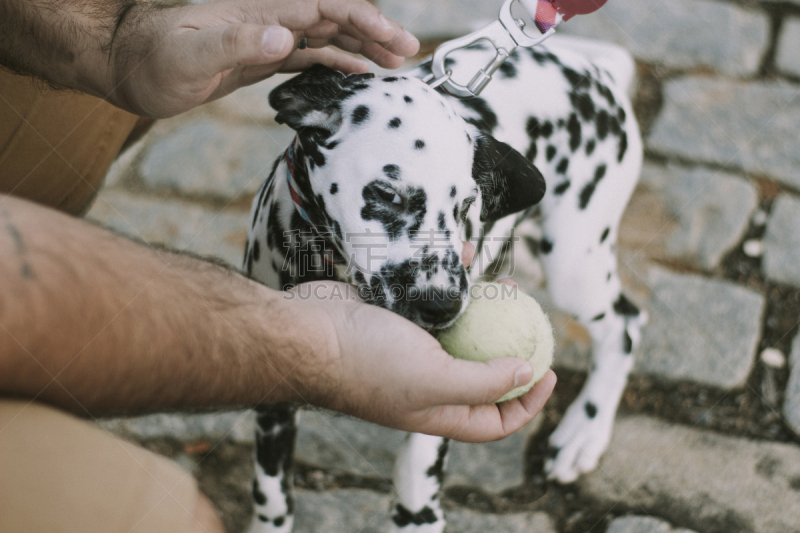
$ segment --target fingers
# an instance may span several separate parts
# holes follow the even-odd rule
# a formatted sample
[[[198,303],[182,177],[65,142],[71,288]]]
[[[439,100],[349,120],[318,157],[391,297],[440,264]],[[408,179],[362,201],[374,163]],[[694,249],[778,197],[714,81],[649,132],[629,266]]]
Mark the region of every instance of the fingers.
[[[365,0],[318,0],[319,13],[326,19],[338,24],[345,33],[361,40],[374,41],[387,44],[387,48],[393,53],[403,56],[415,55],[419,48],[419,42],[399,25],[383,16],[377,8]]]
[[[280,71],[289,72],[303,70],[317,63],[321,63],[333,69],[347,74],[354,73],[365,73],[369,71],[369,65],[364,61],[344,53],[328,48],[322,49],[308,49],[295,51],[284,64]]]
[[[177,45],[190,56],[184,65],[190,78],[201,76],[210,77],[225,71],[243,66],[262,65],[279,62],[291,54],[294,48],[293,34],[288,30],[279,26],[266,27],[254,24],[232,24],[197,30],[190,30],[176,36]]]
[[[530,382],[533,376],[532,367],[525,361],[514,358],[497,359],[484,363],[466,361],[448,357],[444,364],[444,368],[437,370],[431,390],[436,390],[435,397],[426,398],[432,403],[462,405],[480,405],[493,403],[514,388],[524,385]]]
[[[426,421],[430,426],[419,430],[424,432],[443,436],[466,442],[487,442],[502,439],[521,429],[540,413],[552,393],[557,380],[554,372],[550,370],[527,394],[519,398],[495,405],[463,406],[446,406],[431,416],[426,416]]]

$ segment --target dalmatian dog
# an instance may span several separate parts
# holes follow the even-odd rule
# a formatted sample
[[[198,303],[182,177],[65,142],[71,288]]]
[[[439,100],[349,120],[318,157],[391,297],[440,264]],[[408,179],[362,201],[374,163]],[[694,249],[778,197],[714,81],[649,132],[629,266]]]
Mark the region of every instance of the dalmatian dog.
[[[630,55],[615,46],[554,36],[543,46],[515,51],[479,98],[454,99],[420,81],[430,70],[429,62],[404,76],[343,75],[319,64],[286,82],[270,93],[270,103],[277,111],[277,121],[293,128],[298,135],[276,163],[254,200],[244,265],[247,275],[278,290],[307,281],[329,279],[352,284],[367,302],[392,310],[429,330],[449,326],[466,308],[471,281],[482,273],[466,269],[460,260],[464,241],[475,242],[479,254],[495,256],[512,241],[513,229],[527,219],[534,219],[540,228],[538,251],[554,304],[576,317],[592,337],[594,364],[584,388],[551,437],[546,472],[554,479],[566,483],[595,468],[610,439],[614,416],[630,370],[644,315],[622,294],[614,249],[621,216],[637,181],[642,161],[642,144],[627,92],[635,71]],[[256,474],[252,489],[255,505],[252,532],[289,532],[293,521],[291,465],[296,429],[296,405],[283,404],[266,407],[257,413]],[[393,531],[442,532],[445,522],[438,498],[448,451],[448,439],[411,433],[400,451],[395,468],[395,492],[390,525]],[[493,51],[479,43],[450,55],[449,66],[473,73]]]

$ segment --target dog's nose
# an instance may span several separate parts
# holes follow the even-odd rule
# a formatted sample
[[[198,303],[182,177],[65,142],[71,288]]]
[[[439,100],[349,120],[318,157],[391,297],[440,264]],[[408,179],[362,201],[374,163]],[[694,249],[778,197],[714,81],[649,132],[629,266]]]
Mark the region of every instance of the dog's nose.
[[[439,288],[431,287],[426,289],[422,296],[416,303],[416,307],[422,319],[429,324],[441,324],[449,321],[456,317],[461,310],[462,302],[460,294],[455,295]]]

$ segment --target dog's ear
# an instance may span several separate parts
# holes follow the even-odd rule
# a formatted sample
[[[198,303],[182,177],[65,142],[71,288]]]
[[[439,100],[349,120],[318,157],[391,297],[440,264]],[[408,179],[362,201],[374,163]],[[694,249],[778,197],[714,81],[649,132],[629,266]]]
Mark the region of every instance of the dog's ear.
[[[354,84],[371,75],[347,76],[322,64],[316,64],[272,90],[269,96],[269,103],[277,112],[276,121],[281,124],[286,124],[296,131],[306,128],[321,129],[333,134],[342,123],[341,101],[354,94]]]
[[[546,186],[544,178],[540,171],[519,152],[507,144],[499,141],[486,134],[478,134],[475,141],[473,168],[473,176],[481,192],[482,208],[480,217],[483,222],[494,221],[505,216],[524,210],[539,203],[545,194]]]

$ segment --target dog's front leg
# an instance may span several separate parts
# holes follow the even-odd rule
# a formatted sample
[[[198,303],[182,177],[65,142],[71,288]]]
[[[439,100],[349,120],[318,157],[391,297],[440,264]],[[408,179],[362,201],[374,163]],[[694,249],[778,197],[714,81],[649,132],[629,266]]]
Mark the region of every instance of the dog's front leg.
[[[257,417],[255,477],[252,488],[254,503],[254,514],[249,533],[288,533],[292,530],[294,501],[293,497],[292,460],[297,430],[296,425],[297,405],[283,403],[257,409]]]
[[[392,509],[392,533],[441,533],[446,525],[440,503],[440,493],[448,453],[449,439],[433,436],[413,433],[408,436],[396,460],[394,473],[395,499]]]

